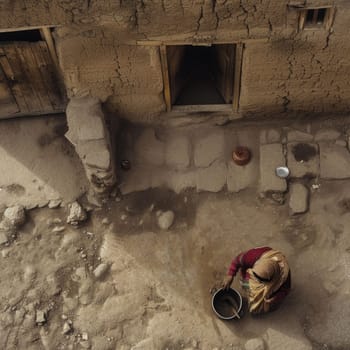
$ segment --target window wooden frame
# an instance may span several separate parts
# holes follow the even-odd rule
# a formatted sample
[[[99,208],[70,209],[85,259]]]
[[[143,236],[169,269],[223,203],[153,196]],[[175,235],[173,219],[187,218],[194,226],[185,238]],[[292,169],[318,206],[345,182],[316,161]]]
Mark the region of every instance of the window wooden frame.
[[[235,58],[233,82],[233,94],[232,103],[228,104],[208,105],[192,105],[174,106],[172,103],[168,62],[167,51],[166,46],[180,46],[180,43],[167,43],[159,46],[163,80],[164,92],[164,96],[167,112],[176,111],[183,112],[208,111],[235,112],[239,112],[239,102],[241,83],[242,68],[244,44],[242,43],[218,43],[221,44],[226,44],[235,45]],[[192,45],[188,43],[183,44],[184,45]]]
[[[314,30],[321,29],[330,30],[333,24],[335,12],[335,8],[331,6],[322,6],[318,7],[312,7],[304,8],[300,10],[299,21],[299,31],[306,30]],[[318,11],[320,10],[325,10],[325,12],[324,19],[322,24],[318,24],[317,21]],[[307,21],[308,11],[312,11],[310,10],[314,11],[312,23],[307,24]]]

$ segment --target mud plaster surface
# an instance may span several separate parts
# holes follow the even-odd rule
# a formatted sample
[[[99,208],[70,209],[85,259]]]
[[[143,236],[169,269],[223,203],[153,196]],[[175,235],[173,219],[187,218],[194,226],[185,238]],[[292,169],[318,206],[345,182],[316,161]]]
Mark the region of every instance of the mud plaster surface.
[[[162,42],[180,42],[190,44],[223,42],[230,43],[244,42],[240,99],[240,114],[244,116],[255,115],[260,118],[280,113],[286,116],[303,114],[345,112],[349,110],[350,91],[348,77],[350,68],[346,61],[350,51],[348,36],[349,3],[345,0],[329,1],[318,0],[308,1],[307,6],[314,7],[335,5],[335,16],[330,31],[322,27],[306,30],[298,30],[300,12],[288,0],[252,1],[214,1],[210,0],[194,2],[189,0],[175,1],[70,1],[57,0],[53,1],[16,0],[11,2],[0,0],[0,28],[7,30],[30,26],[53,25],[56,48],[68,95],[73,97],[88,93],[103,100],[110,112],[130,120],[148,123],[158,121],[159,114],[165,111],[159,47],[147,45],[150,40]]]
[[[349,256],[349,182],[322,183],[318,192],[312,194],[310,213],[290,220],[287,205],[275,206],[256,198],[255,192],[244,191],[238,194],[199,194],[188,192],[178,195],[165,190],[153,190],[125,196],[121,202],[110,202],[101,210],[92,212],[88,224],[76,229],[68,227],[61,233],[52,233],[52,220],[67,217],[63,209],[36,209],[30,212],[30,219],[10,247],[1,247],[1,272],[0,305],[1,349],[53,349],[79,348],[77,335],[86,332],[92,349],[130,349],[137,344],[152,344],[153,349],[180,349],[195,343],[198,349],[242,347],[247,339],[266,336],[267,328],[274,329],[280,336],[277,341],[287,347],[288,339],[301,341],[308,349],[330,349],[347,349],[350,343],[348,328],[350,318],[349,309],[345,307],[348,298],[350,261]],[[253,318],[246,314],[240,322],[224,322],[216,318],[211,309],[210,288],[220,283],[234,255],[253,246],[270,245],[283,251],[288,257],[292,272],[293,290],[279,310],[263,317]],[[174,210],[176,216],[174,226],[167,232],[157,229],[155,211],[160,210]],[[91,270],[102,261],[111,264],[110,270],[101,281],[94,280]],[[47,313],[47,323],[43,326],[36,326],[34,321],[35,309],[50,309]],[[73,321],[74,333],[62,336],[63,314]],[[110,220],[109,226],[101,223],[106,217]]]

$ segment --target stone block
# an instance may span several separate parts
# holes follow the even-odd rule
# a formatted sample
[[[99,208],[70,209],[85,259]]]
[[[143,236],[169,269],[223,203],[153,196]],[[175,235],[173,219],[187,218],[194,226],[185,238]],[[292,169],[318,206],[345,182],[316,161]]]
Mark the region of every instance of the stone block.
[[[84,160],[85,163],[90,166],[96,168],[98,168],[106,170],[110,168],[110,154],[108,149],[104,149],[106,150],[101,150],[96,152],[92,152],[87,154]]]
[[[173,136],[168,139],[166,143],[165,150],[165,160],[167,165],[173,168],[178,169],[184,169],[188,167],[190,163],[190,156],[191,148],[190,143],[187,137],[183,136]]]
[[[82,97],[80,98],[75,98],[71,99],[67,107],[67,120],[69,128],[66,136],[74,145],[80,141],[95,140],[105,138],[104,116],[102,111],[100,102],[97,98],[87,97]]]
[[[183,171],[181,172],[173,172],[169,173],[166,179],[167,183],[167,186],[175,192],[178,193],[187,188],[195,188],[196,186],[196,172],[194,171],[189,171],[185,172]]]
[[[146,165],[154,165],[159,166],[164,164],[165,156],[165,146],[163,142],[159,141],[156,137],[154,129],[150,128],[145,129],[136,141],[134,148],[135,154],[135,159],[137,164]]]
[[[335,142],[336,145],[344,147],[347,147],[347,142],[345,140],[341,139],[337,139]]]
[[[236,165],[233,161],[229,161],[227,167],[227,185],[228,191],[233,192],[238,192],[255,184],[257,177],[257,173],[258,171],[255,165],[252,161],[244,166],[240,166]]]
[[[226,183],[227,173],[227,168],[225,163],[221,161],[215,161],[210,167],[202,169],[197,170],[196,175],[196,182],[197,190],[200,191],[218,192],[223,189]]]
[[[266,331],[265,340],[268,346],[268,350],[279,350],[283,347],[283,350],[312,350],[312,346],[309,341],[305,338],[298,338],[294,336],[292,337],[274,329],[270,328]]]
[[[343,179],[350,178],[350,153],[346,147],[340,146],[335,144],[325,143],[320,143],[320,177],[324,179]]]
[[[82,141],[92,140],[105,139],[104,124],[101,119],[96,117],[92,118],[90,117],[84,124],[79,127],[77,131],[78,139]]]
[[[122,194],[126,194],[139,191],[143,191],[149,189],[152,185],[152,172],[150,168],[144,167],[133,167],[130,171],[121,174],[121,183],[119,187]]]
[[[309,193],[308,189],[303,185],[298,183],[292,183],[290,186],[290,197],[289,202],[290,212],[292,215],[305,213],[308,209]]]
[[[286,162],[283,153],[283,148],[282,144],[276,144],[260,145],[260,188],[261,192],[266,192],[273,191],[282,192],[286,191],[287,187],[286,180],[278,177],[275,172],[276,168],[280,166],[285,166]]]
[[[224,151],[225,143],[224,132],[220,132],[212,133],[204,137],[197,139],[194,144],[194,163],[196,167],[207,167],[211,165],[215,161],[224,159]]]
[[[270,129],[266,130],[262,130],[260,133],[260,144],[276,143],[280,142],[281,138],[281,133],[279,130],[275,129]]]
[[[81,159],[84,165],[86,175],[95,194],[107,193],[116,182],[114,165],[111,161],[111,147],[108,133],[106,129],[104,116],[99,99],[87,96],[71,99],[67,107],[66,115],[69,129],[65,136],[75,147],[77,153]],[[106,175],[106,180],[96,174],[100,170],[106,171],[110,172]]]
[[[342,134],[338,131],[333,129],[320,129],[315,135],[315,141],[333,141],[337,139]]]
[[[288,165],[290,172],[290,176],[295,178],[310,177],[314,177],[318,176],[319,172],[319,154],[318,145],[314,143],[287,143],[287,153]]]
[[[287,136],[288,142],[311,142],[313,139],[313,135],[308,133],[297,130],[292,130],[288,132]]]

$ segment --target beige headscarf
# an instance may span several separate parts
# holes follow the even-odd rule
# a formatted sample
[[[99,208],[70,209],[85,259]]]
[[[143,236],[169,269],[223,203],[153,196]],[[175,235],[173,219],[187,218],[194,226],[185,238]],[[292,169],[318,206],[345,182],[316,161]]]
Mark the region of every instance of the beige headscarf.
[[[249,283],[249,293],[248,297],[249,303],[249,311],[252,313],[259,313],[268,312],[270,309],[270,303],[266,302],[266,299],[269,299],[282,285],[287,279],[289,272],[289,267],[286,258],[281,252],[275,250],[271,250],[264,253],[254,265],[253,268],[247,270],[250,276]],[[272,278],[270,281],[262,283],[259,279],[254,276],[253,271],[259,276],[266,279]]]

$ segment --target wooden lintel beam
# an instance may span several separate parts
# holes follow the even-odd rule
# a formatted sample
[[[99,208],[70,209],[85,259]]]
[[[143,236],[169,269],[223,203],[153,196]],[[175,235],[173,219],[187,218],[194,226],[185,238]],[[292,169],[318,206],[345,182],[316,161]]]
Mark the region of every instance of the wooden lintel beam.
[[[239,103],[241,84],[242,69],[244,44],[241,43],[236,45],[235,63],[234,73],[233,92],[233,100],[232,105],[234,113],[239,111]]]
[[[166,47],[165,45],[161,45],[160,48],[160,54],[162,71],[163,79],[164,96],[166,104],[167,110],[168,112],[171,111],[171,100],[170,81],[169,76],[168,65]]]

